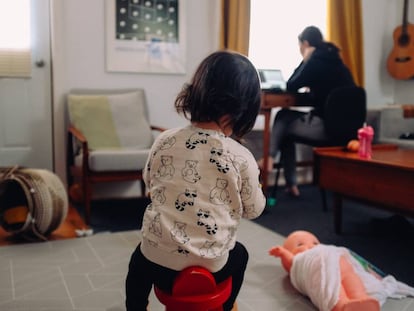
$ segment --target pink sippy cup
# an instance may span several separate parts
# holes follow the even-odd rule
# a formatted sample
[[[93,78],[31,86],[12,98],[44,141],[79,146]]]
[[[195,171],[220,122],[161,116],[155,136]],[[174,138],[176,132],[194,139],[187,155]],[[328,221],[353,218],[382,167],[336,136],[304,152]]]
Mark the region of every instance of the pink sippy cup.
[[[359,148],[358,153],[361,158],[370,159],[371,159],[372,153],[372,142],[374,134],[374,130],[371,126],[367,126],[364,122],[364,126],[358,130]]]

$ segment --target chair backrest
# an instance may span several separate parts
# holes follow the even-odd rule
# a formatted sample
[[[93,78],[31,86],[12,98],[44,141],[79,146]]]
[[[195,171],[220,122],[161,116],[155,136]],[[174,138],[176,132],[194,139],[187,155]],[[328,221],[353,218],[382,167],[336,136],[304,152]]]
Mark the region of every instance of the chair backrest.
[[[350,139],[357,139],[357,130],[362,127],[366,119],[367,110],[366,105],[366,92],[362,87],[354,86],[348,86],[335,89],[329,95],[325,104],[325,115],[324,117],[325,129],[332,145],[346,145]]]
[[[128,148],[145,149],[150,147],[153,142],[153,137],[150,125],[148,121],[148,115],[144,90],[140,89],[74,89],[69,92],[68,97],[68,105],[69,121],[84,134],[87,139],[91,149],[124,148]]]

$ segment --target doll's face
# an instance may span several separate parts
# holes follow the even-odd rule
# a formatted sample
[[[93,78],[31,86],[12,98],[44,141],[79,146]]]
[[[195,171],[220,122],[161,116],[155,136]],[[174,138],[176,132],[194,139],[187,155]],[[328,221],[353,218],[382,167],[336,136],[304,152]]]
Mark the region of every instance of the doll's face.
[[[310,232],[304,231],[295,231],[288,236],[283,246],[287,249],[293,254],[295,255],[302,252],[314,247],[316,245],[320,244],[319,240],[312,234]]]

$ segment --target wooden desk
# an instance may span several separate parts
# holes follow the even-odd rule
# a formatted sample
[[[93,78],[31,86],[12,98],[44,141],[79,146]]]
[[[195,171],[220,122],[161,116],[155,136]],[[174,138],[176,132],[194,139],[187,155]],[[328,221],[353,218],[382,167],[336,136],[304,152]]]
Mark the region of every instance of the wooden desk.
[[[270,144],[270,128],[271,108],[278,108],[289,107],[294,106],[296,102],[296,98],[295,94],[289,93],[272,93],[262,92],[261,101],[261,109],[260,113],[264,115],[263,145],[263,168],[261,171],[261,179],[263,192],[266,194],[267,189],[268,177],[268,173],[267,169]]]
[[[414,104],[410,104],[412,105],[402,105],[403,110],[403,114],[404,118],[414,118]]]
[[[414,202],[413,198],[414,180],[414,150],[406,149],[400,149],[395,145],[374,145],[372,159],[368,160],[359,157],[357,153],[347,151],[342,147],[334,147],[314,148],[314,172],[315,182],[322,188],[333,192],[334,198],[334,222],[336,234],[341,232],[342,210],[342,201],[344,197],[372,204],[377,207],[403,214],[414,216]]]

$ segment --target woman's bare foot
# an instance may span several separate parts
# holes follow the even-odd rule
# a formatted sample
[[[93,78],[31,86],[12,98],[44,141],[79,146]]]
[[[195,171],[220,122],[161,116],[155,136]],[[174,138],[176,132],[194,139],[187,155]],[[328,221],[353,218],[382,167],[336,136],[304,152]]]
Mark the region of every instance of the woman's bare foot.
[[[286,188],[286,192],[287,192],[294,197],[298,197],[300,196],[300,192],[297,186],[295,185],[291,186],[290,186]]]

